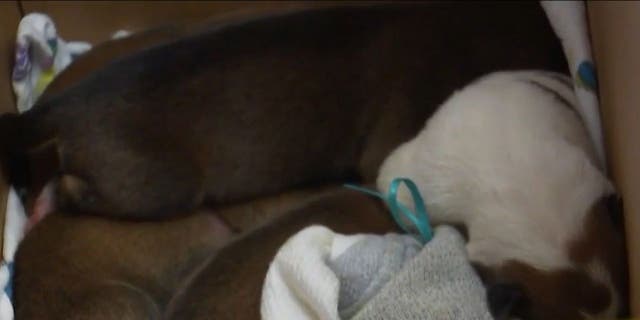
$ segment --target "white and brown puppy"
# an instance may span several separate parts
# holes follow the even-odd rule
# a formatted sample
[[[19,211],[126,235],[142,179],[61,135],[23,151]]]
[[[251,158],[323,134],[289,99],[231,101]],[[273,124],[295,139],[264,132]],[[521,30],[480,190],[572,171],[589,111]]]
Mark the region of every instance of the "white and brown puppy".
[[[496,316],[504,317],[503,310],[510,310],[508,315],[528,319],[572,319],[608,317],[612,319],[624,304],[624,243],[607,213],[604,202],[615,190],[603,173],[586,130],[574,108],[576,103],[569,79],[559,74],[527,71],[493,73],[478,80],[452,95],[427,123],[424,129],[412,140],[398,147],[384,162],[378,178],[378,186],[385,189],[394,177],[405,176],[414,180],[423,194],[433,222],[462,224],[467,227],[469,240],[467,247],[470,259],[478,268],[488,287],[489,302]],[[410,203],[407,193],[401,195],[402,202]]]

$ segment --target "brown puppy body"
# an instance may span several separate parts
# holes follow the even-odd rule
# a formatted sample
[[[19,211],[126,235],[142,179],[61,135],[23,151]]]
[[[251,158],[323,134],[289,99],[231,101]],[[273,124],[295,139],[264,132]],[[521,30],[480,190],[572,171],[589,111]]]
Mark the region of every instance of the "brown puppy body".
[[[383,233],[397,230],[385,206],[378,200],[353,191],[344,190],[322,197],[299,210],[294,210],[270,224],[240,239],[220,250],[207,266],[177,293],[167,310],[166,319],[260,319],[260,301],[263,281],[270,263],[279,248],[291,236],[305,227],[312,225],[323,225],[336,232],[348,234],[361,233]]]
[[[374,199],[346,190],[335,191],[319,196],[264,227],[217,253],[218,249],[232,238],[211,212],[200,212],[187,217],[155,222],[136,222],[110,221],[102,218],[53,214],[37,226],[23,242],[16,258],[15,301],[17,319],[226,319],[258,319],[261,286],[268,264],[279,247],[290,235],[311,224],[322,224],[341,232],[386,232],[394,229],[391,219],[383,205]],[[269,198],[265,203],[277,208]],[[224,214],[226,210],[219,210],[217,214]]]
[[[133,34],[125,38],[110,40],[100,44],[78,58],[58,75],[50,85],[44,91],[38,100],[45,100],[62,92],[66,89],[80,82],[93,72],[104,67],[112,61],[135,52],[176,39],[188,32],[186,27],[168,25]],[[18,159],[20,168],[27,167],[30,174],[29,183],[31,190],[24,199],[30,215],[35,214],[32,209],[38,197],[42,196],[42,192],[38,192],[50,181],[52,172],[57,172],[59,165],[57,146],[52,142],[30,150],[27,158]],[[47,214],[41,212],[37,214]]]
[[[174,291],[178,290],[202,263],[214,255],[218,248],[231,240],[227,230],[220,230],[220,221],[210,212],[198,212],[194,216],[156,223],[135,223],[108,221],[99,218],[73,217],[58,213],[47,219],[28,235],[19,251],[14,285],[17,319],[141,319],[158,318]],[[320,195],[336,190],[334,186],[290,192],[222,208],[214,212],[233,229],[248,232],[270,222],[275,217],[286,214],[293,208],[299,207]],[[66,87],[77,82],[89,73],[114,58],[146,46],[176,36],[182,29],[170,27],[151,30],[99,45],[76,61],[58,77],[44,93],[43,98],[59,92]],[[54,160],[46,150],[39,150],[32,162],[34,173],[46,171]],[[43,185],[47,180],[37,180],[36,184]],[[43,176],[35,174],[34,179]]]
[[[5,144],[14,155],[53,140],[60,160],[59,196],[68,210],[137,218],[158,217],[205,203],[219,204],[327,181],[342,181],[359,177],[371,182],[385,156],[396,146],[414,135],[440,102],[451,92],[478,76],[497,69],[530,68],[564,70],[565,64],[561,49],[538,3],[498,4],[450,2],[311,10],[232,23],[121,59],[64,92],[41,102],[21,117],[4,117],[1,128],[7,135],[24,138],[15,145]]]
[[[198,266],[229,240],[231,234],[211,212],[200,212],[187,217],[159,222],[134,222],[114,221],[93,217],[52,214],[35,227],[22,242],[16,257],[16,269],[14,281],[14,296],[16,319],[158,319],[174,292]]]

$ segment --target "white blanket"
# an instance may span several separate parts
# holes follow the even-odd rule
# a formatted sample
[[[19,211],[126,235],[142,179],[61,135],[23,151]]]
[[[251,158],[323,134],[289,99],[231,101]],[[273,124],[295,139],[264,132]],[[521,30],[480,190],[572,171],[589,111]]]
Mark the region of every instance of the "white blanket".
[[[452,228],[443,226],[436,229],[434,238],[423,246],[411,236],[392,234],[382,236],[372,235],[358,235],[348,236],[337,234],[324,227],[312,226],[301,231],[292,237],[283,245],[270,265],[263,288],[261,307],[262,320],[294,319],[320,319],[324,320],[355,319],[359,320],[388,319],[404,320],[417,319],[460,320],[469,319],[488,320],[492,319],[486,303],[484,287],[468,262],[464,239]]]

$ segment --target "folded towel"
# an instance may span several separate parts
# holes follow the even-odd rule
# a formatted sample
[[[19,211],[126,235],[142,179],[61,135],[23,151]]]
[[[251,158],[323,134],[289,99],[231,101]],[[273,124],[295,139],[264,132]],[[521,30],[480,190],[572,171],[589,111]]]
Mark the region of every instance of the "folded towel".
[[[266,320],[295,319],[300,320],[313,319],[340,320],[338,312],[339,281],[337,276],[325,263],[333,255],[338,255],[363,237],[361,236],[346,237],[334,233],[325,227],[313,226],[303,230],[289,239],[277,253],[269,268],[263,288],[261,309],[262,319]]]
[[[407,262],[351,319],[363,320],[376,319],[390,319],[407,320],[412,319],[464,320],[468,319],[487,320],[493,319],[487,306],[485,289],[480,279],[474,271],[467,258],[464,239],[455,229],[445,226],[437,227],[434,238],[412,259]],[[354,252],[359,252],[358,244],[352,248]]]
[[[367,236],[350,247],[334,259],[328,261],[327,264],[338,277],[340,285],[338,307],[340,319],[350,319],[368,303],[392,278],[398,274],[405,264],[408,261],[418,254],[422,246],[415,238],[396,234],[388,234],[384,236]]]
[[[301,231],[292,237],[282,246],[270,266],[264,283],[261,308],[262,318],[266,320],[277,319],[492,319],[487,307],[484,289],[481,282],[467,261],[463,238],[454,229],[446,226],[438,227],[432,240],[424,247],[411,236],[394,234],[380,235],[358,235],[348,236],[337,234],[324,227],[312,226]]]

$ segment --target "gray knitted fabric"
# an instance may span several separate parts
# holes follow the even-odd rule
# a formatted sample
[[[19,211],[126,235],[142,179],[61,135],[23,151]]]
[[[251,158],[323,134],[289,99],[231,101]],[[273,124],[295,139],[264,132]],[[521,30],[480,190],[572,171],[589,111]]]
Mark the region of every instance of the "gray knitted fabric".
[[[418,252],[420,245],[409,236],[388,235],[384,236],[368,236],[354,245],[328,264],[340,279],[339,311],[342,319],[366,319],[403,320],[415,319],[488,320],[493,319],[487,308],[484,287],[467,260],[464,242],[461,236],[455,229],[442,225],[436,229],[434,238]]]
[[[411,237],[395,234],[388,234],[384,236],[367,236],[352,246],[342,254],[332,261],[328,261],[328,265],[336,274],[340,282],[339,301],[338,308],[341,319],[349,319],[357,312],[395,275],[399,272],[406,262],[418,254],[422,245]]]

